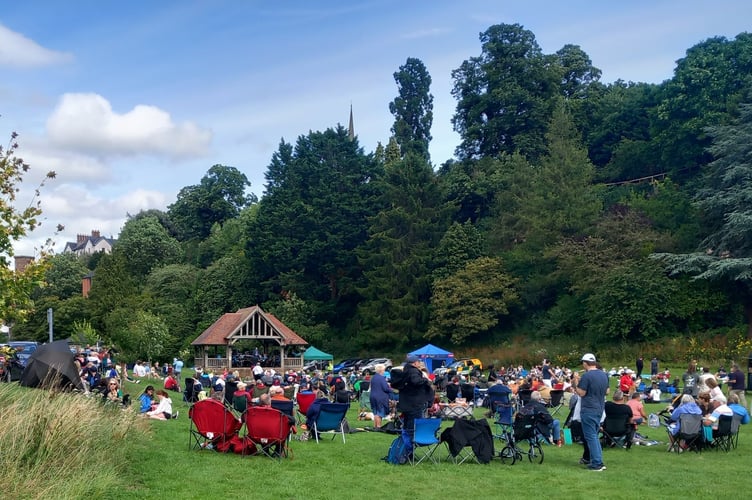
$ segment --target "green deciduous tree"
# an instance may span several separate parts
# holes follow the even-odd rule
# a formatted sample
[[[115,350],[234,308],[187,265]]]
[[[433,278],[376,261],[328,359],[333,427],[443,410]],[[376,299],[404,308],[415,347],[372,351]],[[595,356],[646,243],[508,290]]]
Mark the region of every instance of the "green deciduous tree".
[[[428,148],[432,138],[430,132],[433,119],[433,97],[430,93],[431,78],[423,62],[415,58],[408,58],[405,64],[399,67],[399,71],[393,74],[398,87],[399,94],[389,105],[389,109],[395,119],[391,130],[400,146],[403,157],[412,153],[426,161],[430,160]]]
[[[665,83],[662,101],[657,110],[657,139],[662,162],[675,178],[686,178],[689,172],[697,172],[712,159],[706,148],[711,144],[711,136],[706,133],[707,126],[727,124],[738,104],[744,100],[752,82],[752,33],[741,33],[733,41],[722,37],[710,38],[688,49],[685,57],[677,61],[673,78]]]
[[[542,153],[543,137],[551,114],[553,98],[559,94],[561,74],[555,58],[543,54],[533,34],[518,24],[503,24],[492,26],[480,35],[482,55],[464,61],[460,67],[452,72],[454,83],[452,94],[458,101],[452,124],[463,140],[456,152],[460,159],[487,157],[494,157],[503,152],[510,153],[519,152],[534,161]]]
[[[130,311],[128,320],[123,323],[124,309],[117,310],[120,326],[112,331],[111,340],[123,361],[131,362],[139,359],[146,360],[158,359],[167,354],[166,349],[172,342],[168,327],[164,320],[158,316],[142,310]]]
[[[16,133],[14,132],[7,147],[0,146],[0,321],[11,325],[26,318],[34,308],[31,294],[34,288],[42,284],[46,265],[46,258],[50,251],[51,241],[47,242],[43,248],[38,249],[39,253],[34,261],[28,264],[23,271],[10,269],[11,260],[14,256],[13,245],[40,225],[41,203],[39,199],[40,189],[48,179],[54,179],[56,175],[54,171],[48,172],[41,184],[37,188],[31,202],[23,210],[17,207],[17,196],[24,178],[30,167],[17,154],[18,146]]]
[[[255,195],[246,193],[246,188],[250,186],[250,182],[244,174],[235,168],[218,164],[211,167],[198,185],[187,186],[181,189],[175,202],[168,207],[170,217],[176,226],[179,236],[181,240],[198,239],[202,240],[209,236],[213,224],[221,224],[230,219],[237,217],[242,209],[257,201]]]
[[[502,261],[497,258],[481,257],[468,263],[461,270],[446,278],[434,282],[431,303],[431,323],[425,338],[434,338],[447,339],[455,344],[460,344],[468,340],[476,340],[489,333],[499,326],[502,317],[508,313],[508,307],[517,301],[514,278],[504,272]]]
[[[135,277],[144,277],[150,273],[152,269],[179,262],[182,255],[182,251],[178,242],[175,238],[171,237],[156,217],[151,216],[140,218],[134,218],[126,222],[120,234],[114,250],[120,252],[124,257],[128,269]]]
[[[723,304],[723,299],[719,294],[703,287],[693,286],[685,280],[673,280],[668,277],[660,265],[654,261],[639,260],[630,262],[625,265],[614,268],[604,275],[600,285],[587,300],[587,335],[593,342],[612,342],[616,340],[635,342],[650,340],[685,329],[695,315],[716,309]]]

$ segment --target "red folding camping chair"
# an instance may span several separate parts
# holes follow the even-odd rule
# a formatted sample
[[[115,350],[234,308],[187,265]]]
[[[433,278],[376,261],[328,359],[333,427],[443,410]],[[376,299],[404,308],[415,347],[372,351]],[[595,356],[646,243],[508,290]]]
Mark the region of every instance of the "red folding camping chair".
[[[280,459],[289,455],[289,440],[291,433],[295,431],[293,422],[286,414],[272,407],[254,406],[248,408],[245,421],[246,429],[246,440],[259,451],[268,457]]]
[[[189,449],[213,449],[224,452],[228,451],[232,439],[237,437],[242,425],[240,420],[234,415],[232,411],[221,402],[213,399],[207,398],[192,405],[189,410],[190,425],[189,430]]]

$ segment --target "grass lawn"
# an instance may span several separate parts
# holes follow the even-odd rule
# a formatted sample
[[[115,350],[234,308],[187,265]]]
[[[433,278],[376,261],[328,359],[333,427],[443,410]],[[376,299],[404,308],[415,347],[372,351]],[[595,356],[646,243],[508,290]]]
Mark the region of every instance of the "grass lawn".
[[[325,435],[324,441],[292,441],[293,458],[279,461],[260,456],[243,457],[233,454],[189,450],[188,404],[176,401],[174,407],[181,412],[178,420],[150,422],[153,431],[149,440],[133,440],[128,477],[123,478],[125,488],[111,492],[113,498],[176,498],[180,499],[219,498],[300,499],[366,498],[413,499],[466,498],[481,499],[547,497],[572,499],[612,498],[617,499],[687,497],[737,498],[749,489],[749,465],[752,461],[752,425],[742,426],[738,448],[728,453],[711,450],[700,453],[668,454],[665,444],[649,447],[634,446],[630,451],[618,448],[603,450],[608,471],[592,472],[577,464],[582,452],[581,446],[544,447],[545,459],[541,465],[524,462],[506,466],[497,458],[485,465],[467,462],[458,466],[446,461],[439,464],[423,463],[415,467],[390,465],[382,461],[394,436],[372,432],[361,432],[348,435],[346,444],[338,437],[332,441]],[[642,426],[641,432],[651,438],[666,443],[666,431]],[[363,427],[364,422],[357,422],[357,402],[347,415],[352,428]],[[138,395],[142,385],[129,385],[130,394]],[[658,411],[661,407],[645,405],[647,411]],[[557,416],[563,421],[567,412],[563,408]],[[443,447],[436,451],[443,457],[448,453]],[[476,418],[482,418],[482,410],[476,410]]]

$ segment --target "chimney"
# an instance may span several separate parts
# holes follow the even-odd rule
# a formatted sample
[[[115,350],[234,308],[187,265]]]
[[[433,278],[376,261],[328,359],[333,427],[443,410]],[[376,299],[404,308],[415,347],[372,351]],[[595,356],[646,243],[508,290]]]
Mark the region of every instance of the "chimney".
[[[15,266],[15,271],[19,273],[23,273],[26,267],[33,261],[33,257],[29,256],[14,256]]]
[[[88,274],[82,278],[82,296],[87,299],[91,288],[92,282],[93,273]]]
[[[77,244],[81,244],[85,242],[88,238],[88,236],[84,234],[77,234]]]
[[[99,237],[100,239],[100,231],[98,230],[92,230],[91,234],[92,238],[98,239]]]

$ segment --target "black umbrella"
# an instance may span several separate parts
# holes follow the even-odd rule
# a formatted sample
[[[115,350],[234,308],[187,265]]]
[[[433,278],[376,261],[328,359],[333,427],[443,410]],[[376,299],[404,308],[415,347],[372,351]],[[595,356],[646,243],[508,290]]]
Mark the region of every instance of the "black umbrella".
[[[74,359],[73,353],[70,351],[67,340],[61,340],[42,345],[35,350],[28,360],[19,382],[21,386],[46,388],[75,389],[84,390]]]

